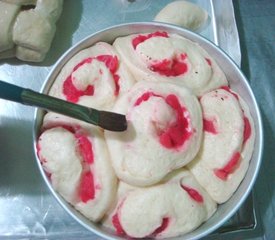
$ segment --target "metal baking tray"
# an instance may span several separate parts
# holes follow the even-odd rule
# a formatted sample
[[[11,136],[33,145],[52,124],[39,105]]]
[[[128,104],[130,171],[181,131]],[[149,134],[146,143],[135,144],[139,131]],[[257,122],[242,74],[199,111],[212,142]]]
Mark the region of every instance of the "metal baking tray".
[[[89,232],[67,214],[50,193],[39,173],[32,148],[32,128],[34,113],[32,108],[6,101],[0,99],[0,151],[1,155],[0,180],[0,238],[9,239],[38,238],[57,239],[101,239],[94,234]],[[151,21],[160,9],[172,1],[164,0],[103,0],[99,1],[93,0],[84,0],[80,1],[66,0],[63,7],[63,12],[57,24],[57,31],[50,50],[44,62],[40,63],[28,63],[13,59],[0,60],[0,79],[18,85],[40,91],[47,75],[59,57],[70,47],[82,39],[95,32],[116,24],[139,21]],[[241,56],[238,33],[236,25],[232,1],[208,0],[198,0],[193,2],[204,8],[209,13],[209,20],[204,29],[199,33],[224,49],[233,60],[240,66]],[[257,221],[252,193],[247,200],[240,209],[227,223],[206,239],[211,239],[218,235],[227,234],[255,229]]]

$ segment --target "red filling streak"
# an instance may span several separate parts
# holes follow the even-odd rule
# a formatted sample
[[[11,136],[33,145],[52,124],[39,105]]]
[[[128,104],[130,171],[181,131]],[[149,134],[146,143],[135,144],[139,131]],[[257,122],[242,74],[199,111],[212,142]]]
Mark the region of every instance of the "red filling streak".
[[[68,125],[62,125],[61,127],[65,129],[73,134],[75,134],[75,133],[77,129],[77,127],[75,127]],[[57,126],[52,126],[55,127],[59,127]]]
[[[38,156],[39,156],[41,149],[41,147],[39,143],[36,143],[36,151]],[[41,160],[40,158],[41,162],[43,162],[42,158]]]
[[[62,125],[59,127],[61,127],[72,133],[75,137],[78,143],[78,146],[79,152],[83,160],[83,169],[90,169],[89,168],[88,164],[89,165],[94,163],[94,157],[92,145],[88,138],[85,136],[78,133],[77,134],[78,128],[79,127],[74,127],[67,125]],[[95,190],[94,179],[93,175],[91,171],[86,171],[84,170],[80,181],[79,192],[79,196],[80,198],[84,203],[95,198]],[[46,159],[41,158],[41,156],[39,156],[41,150],[41,146],[37,143],[37,153],[40,159],[42,164],[46,162]],[[46,173],[46,174],[50,179],[51,177],[51,173]],[[97,186],[97,190],[101,188]],[[54,126],[54,127],[58,127],[59,126]]]
[[[244,145],[249,138],[250,138],[251,134],[251,125],[248,118],[246,117],[244,117],[244,132],[243,136],[244,135],[243,139],[243,143]]]
[[[203,203],[204,200],[202,196],[199,192],[192,188],[185,186],[181,184],[181,186],[188,194],[192,199],[199,203]]]
[[[229,162],[225,165],[225,167],[218,169],[214,169],[214,174],[219,178],[224,181],[226,181],[228,177],[228,175],[234,172],[235,170],[239,165],[240,158],[241,156],[239,152],[236,152],[231,158]]]
[[[85,173],[83,173],[81,180],[79,191],[79,194],[82,202],[86,203],[86,202],[95,198],[95,194],[94,181],[93,174],[89,171]]]
[[[122,235],[126,235],[126,233],[123,228],[120,222],[118,211],[112,218],[112,223],[116,230],[116,234],[121,236]],[[163,218],[161,225],[151,234],[147,237],[154,237],[161,233],[162,232],[168,227],[169,223],[169,218],[165,217],[167,218]]]
[[[185,62],[186,56],[187,58],[186,54],[182,54],[178,57],[176,57],[171,60],[167,59],[165,59],[150,66],[150,70],[151,70],[160,74],[168,77],[172,76],[173,77],[181,75],[187,72],[188,68],[187,64]]]
[[[248,118],[245,115],[244,118],[244,128],[243,139],[243,143],[244,145],[249,138],[250,138],[251,134],[251,125]],[[233,95],[237,100],[239,100],[239,96],[235,93],[227,86],[222,86],[221,89],[223,89],[227,91]]]
[[[94,86],[89,84],[85,90],[81,90],[77,89],[73,83],[72,74],[74,72],[82,66],[86,64],[89,64],[95,59],[99,61],[103,62],[110,71],[113,77],[115,85],[115,90],[114,95],[117,96],[119,92],[120,88],[119,83],[120,76],[115,73],[117,71],[119,64],[118,59],[116,56],[106,55],[100,55],[94,58],[89,58],[85,59],[79,63],[73,68],[73,71],[66,79],[63,84],[63,93],[66,97],[67,100],[71,102],[78,102],[79,98],[84,95],[89,96],[93,96],[94,94]]]
[[[239,165],[241,156],[239,152],[236,152],[231,158],[229,162],[225,165],[225,167],[218,169],[214,169],[214,174],[219,178],[224,181],[226,181],[228,177],[228,175],[232,173],[236,170]],[[244,145],[249,138],[250,138],[251,134],[251,125],[248,118],[245,115],[243,119],[244,123],[243,142]],[[213,122],[205,119],[203,119],[204,129],[204,130],[215,134],[216,132]],[[238,95],[231,90],[228,86],[222,86],[221,89],[222,89],[229,92],[230,93],[239,101],[239,99]]]
[[[210,67],[211,65],[212,67],[212,63],[210,59],[206,58],[205,59]]]
[[[165,130],[161,129],[158,134],[159,134],[159,140],[162,145],[167,148],[177,148],[183,145],[185,141],[187,141],[190,137],[192,133],[187,130],[189,126],[189,118],[184,116],[184,112],[188,112],[187,111],[184,107],[180,105],[178,98],[175,95],[171,94],[164,98],[164,97],[156,94],[152,92],[147,92],[137,99],[134,105],[135,106],[139,106],[142,102],[147,101],[153,96],[155,97],[159,97],[163,98],[168,105],[175,111],[177,117],[176,121],[169,125]]]
[[[80,154],[82,156],[83,162],[83,167],[84,171],[81,178],[79,189],[79,194],[81,201],[85,203],[95,198],[95,189],[94,178],[89,166],[90,165],[94,163],[94,156],[91,142],[89,140],[86,136],[76,133],[74,134],[77,140]],[[84,169],[89,169],[87,170]]]
[[[223,86],[220,88],[230,93],[238,100],[239,100],[239,99],[238,95],[231,90],[228,86]]]
[[[167,38],[169,37],[167,32],[162,32],[156,31],[158,32],[151,33],[147,35],[139,35],[132,40],[132,45],[135,50],[137,46],[138,45],[143,42],[153,37],[163,37]]]
[[[116,230],[117,235],[124,235],[126,234],[122,226],[121,225],[118,214],[118,211],[112,218],[112,223]]]
[[[214,120],[211,120],[203,119],[203,127],[204,131],[214,134],[217,134],[218,132],[213,121]]]
[[[89,163],[87,164],[92,164],[94,161],[94,157],[93,152],[92,145],[88,138],[85,136],[80,136],[82,135],[78,136],[77,135],[78,145],[80,149],[80,152],[84,162]]]
[[[169,219],[170,218],[166,217],[162,219],[162,223],[150,236],[154,237],[156,236],[165,230],[166,230],[169,224]]]

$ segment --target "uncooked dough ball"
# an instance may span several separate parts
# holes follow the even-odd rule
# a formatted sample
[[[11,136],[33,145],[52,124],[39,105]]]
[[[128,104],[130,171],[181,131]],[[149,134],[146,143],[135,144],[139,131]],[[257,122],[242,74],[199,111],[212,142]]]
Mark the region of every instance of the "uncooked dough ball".
[[[62,11],[63,0],[0,0],[0,55],[0,59],[14,57],[14,56],[23,61],[39,62],[43,61],[50,47],[56,31],[56,22],[60,16]]]
[[[2,0],[2,2],[4,2],[17,5],[19,6],[24,5],[34,5],[36,4],[36,0]]]
[[[51,42],[55,32],[55,25],[51,23],[48,19],[38,13],[34,10],[30,9],[32,10],[20,12],[18,16],[14,25],[13,32],[13,39],[14,43],[20,46],[28,48],[36,51],[45,52],[49,50]]]
[[[208,15],[206,11],[200,7],[190,2],[184,1],[175,1],[165,6],[156,16],[154,20],[157,21],[164,22],[181,26],[182,27],[192,30],[196,30],[200,28],[206,21],[208,17]]]
[[[0,30],[0,52],[3,52],[13,48],[14,44],[12,40],[12,29],[14,21],[14,20],[20,9],[20,7],[19,6],[3,2],[0,1]]]

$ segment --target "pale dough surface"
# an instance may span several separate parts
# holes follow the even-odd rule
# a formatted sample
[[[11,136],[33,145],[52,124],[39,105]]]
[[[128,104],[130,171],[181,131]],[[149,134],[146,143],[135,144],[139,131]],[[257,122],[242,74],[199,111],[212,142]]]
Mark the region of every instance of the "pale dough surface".
[[[170,83],[162,83],[142,81],[133,86],[129,92],[121,97],[116,103],[113,109],[114,112],[125,114],[128,122],[128,129],[120,133],[105,131],[105,136],[111,156],[112,163],[118,177],[130,184],[142,186],[150,185],[158,182],[168,173],[187,164],[194,158],[198,151],[201,143],[202,129],[202,122],[201,109],[196,97],[186,89]],[[143,102],[135,107],[136,102],[144,93],[150,92],[165,97],[172,94],[177,97],[182,107],[188,109],[185,113],[189,119],[188,132],[191,132],[191,137],[185,141],[183,145],[176,148],[166,148],[160,142],[158,134],[177,118],[172,108],[160,97],[152,97],[147,101]]]
[[[115,88],[116,88],[114,79],[110,71],[103,62],[94,59],[91,64],[86,64],[74,71],[73,70],[76,65],[88,58],[95,58],[102,55],[109,55],[114,57],[119,57],[112,46],[107,43],[100,42],[89,48],[82,50],[70,59],[65,65],[56,79],[50,91],[50,95],[66,100],[66,97],[63,92],[64,82],[71,74],[74,79],[73,82],[77,89],[84,90],[89,85],[94,85],[94,93],[92,96],[84,95],[79,98],[78,104],[103,110],[110,110],[118,97],[131,88],[135,81],[134,79],[125,66],[123,62],[118,58],[119,64],[116,74],[119,76],[119,92],[117,97],[115,94]]]
[[[42,165],[46,172],[50,174],[50,179],[53,187],[62,197],[76,208],[80,212],[89,219],[93,221],[99,221],[103,216],[110,206],[115,197],[117,181],[116,177],[110,163],[109,155],[102,133],[96,128],[91,127],[84,123],[55,113],[48,113],[45,118],[43,123],[44,131],[40,137],[38,142],[39,148],[38,152]],[[81,201],[79,194],[80,180],[84,170],[88,170],[92,172],[94,180],[95,194],[95,198],[91,199],[86,202]],[[92,145],[94,160],[93,164],[89,165],[83,163],[83,159],[78,149],[77,134],[86,136]],[[67,130],[64,126],[74,128],[75,134]]]
[[[181,0],[183,1],[174,1],[168,4],[155,16],[154,20],[157,21],[173,24],[192,30],[196,30],[200,28],[207,21],[208,15],[206,11],[197,5],[193,3],[186,1]]]
[[[56,28],[55,24],[50,21],[44,16],[40,14],[33,9],[28,10],[20,12],[16,19],[13,29],[13,40],[15,44],[32,50],[42,52],[44,53],[48,51],[55,33]]]
[[[0,17],[1,15],[0,24],[0,52],[6,51],[12,48],[13,48],[14,44],[12,38],[12,32],[14,21],[20,9],[20,6],[0,1]]]
[[[195,94],[199,96],[206,92],[228,84],[226,77],[213,58],[212,59],[205,50],[196,43],[176,34],[169,34],[168,37],[160,37],[158,36],[152,37],[138,44],[135,49],[132,43],[135,38],[141,36],[149,36],[146,32],[145,34],[136,34],[123,37],[117,38],[113,44],[123,60],[130,70],[137,81],[145,80],[148,81],[158,81],[156,82],[166,81],[187,87],[192,90]],[[170,60],[182,55],[187,55],[185,60],[187,67],[187,71],[181,75],[175,76],[165,76],[151,70],[151,65],[160,62]]]
[[[2,0],[0,3],[0,13],[1,17],[0,26],[1,31],[0,36],[0,57],[3,58],[16,57],[22,61],[41,62],[46,58],[46,54],[49,50],[56,31],[56,22],[61,15],[63,4],[63,0]],[[29,7],[31,9],[24,9],[23,6]],[[14,48],[14,51],[8,51],[6,51]]]
[[[59,18],[61,14],[63,5],[63,0],[37,0],[35,10],[49,19],[50,21],[55,23]]]
[[[143,188],[134,187],[122,182],[119,183],[118,194],[117,199],[112,209],[104,220],[103,224],[114,229],[113,221],[113,217],[116,213],[121,226],[128,237],[139,238],[152,236],[152,234],[157,228],[161,226],[164,218],[168,219],[168,225],[163,231],[153,236],[157,238],[164,238],[177,236],[189,232],[196,228],[210,217],[216,210],[216,204],[207,193],[196,181],[189,171],[183,169],[183,168],[170,174],[159,184],[154,186]],[[188,187],[201,196],[202,202],[195,201],[182,186]]]
[[[187,166],[194,175],[198,181],[207,191],[214,200],[219,203],[225,202],[230,198],[237,188],[244,177],[248,167],[254,145],[255,137],[254,123],[247,106],[245,102],[241,99],[241,105],[238,99],[231,93],[224,90],[220,89],[204,95],[201,99],[203,114],[204,118],[214,121],[217,129],[217,134],[210,133],[205,131],[201,149],[197,157]],[[214,170],[222,168],[229,162],[233,155],[238,152],[241,154],[240,162],[234,172],[229,174],[227,179],[223,180],[219,178],[214,174]],[[244,116],[248,117],[251,127],[251,135],[243,146],[244,120]]]

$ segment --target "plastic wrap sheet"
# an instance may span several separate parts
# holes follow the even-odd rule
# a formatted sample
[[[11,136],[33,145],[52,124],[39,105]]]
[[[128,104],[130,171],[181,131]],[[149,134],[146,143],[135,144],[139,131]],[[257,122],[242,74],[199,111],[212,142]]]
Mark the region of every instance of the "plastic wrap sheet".
[[[0,151],[1,155],[0,178],[0,238],[7,239],[30,239],[34,238],[59,239],[99,239],[96,235],[87,231],[68,215],[52,196],[43,181],[38,171],[33,151],[32,134],[32,128],[34,112],[32,108],[13,103],[0,100]],[[172,1],[164,0],[138,0],[134,1],[120,0],[85,0],[81,1],[68,0],[64,2],[63,12],[57,25],[57,31],[51,49],[43,63],[37,64],[25,63],[15,59],[0,60],[0,79],[39,91],[49,71],[64,51],[83,38],[97,31],[115,24],[138,21],[151,21],[160,9]],[[209,0],[192,1],[205,9],[209,15],[208,25],[199,33],[220,46],[240,65],[241,58],[238,35],[235,20],[233,6],[231,1]],[[251,195],[244,205],[236,215],[217,232],[230,232],[255,227],[255,219]]]

